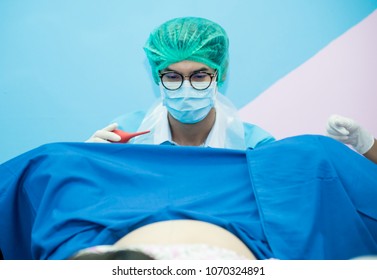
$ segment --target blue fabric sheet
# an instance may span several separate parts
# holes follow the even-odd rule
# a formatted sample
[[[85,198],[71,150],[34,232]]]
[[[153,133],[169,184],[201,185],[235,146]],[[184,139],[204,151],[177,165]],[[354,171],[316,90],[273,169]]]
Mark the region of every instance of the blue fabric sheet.
[[[260,148],[244,151],[208,148],[143,145],[80,143],[55,143],[41,146],[0,165],[0,247],[5,259],[64,259],[83,248],[103,244],[111,244],[132,230],[155,221],[178,219],[192,219],[210,222],[223,227],[234,233],[261,259],[272,257],[282,259],[348,259],[362,255],[377,254],[377,166],[342,144],[326,137],[309,135],[289,138],[266,145]]]

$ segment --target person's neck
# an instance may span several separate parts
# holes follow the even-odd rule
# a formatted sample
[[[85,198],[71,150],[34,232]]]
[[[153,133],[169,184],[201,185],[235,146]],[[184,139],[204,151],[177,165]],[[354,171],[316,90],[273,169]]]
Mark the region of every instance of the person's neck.
[[[171,131],[172,139],[177,144],[184,146],[201,146],[206,140],[215,122],[216,112],[213,107],[206,117],[201,121],[197,123],[193,124],[187,124],[181,123],[176,120],[168,113],[168,118]]]

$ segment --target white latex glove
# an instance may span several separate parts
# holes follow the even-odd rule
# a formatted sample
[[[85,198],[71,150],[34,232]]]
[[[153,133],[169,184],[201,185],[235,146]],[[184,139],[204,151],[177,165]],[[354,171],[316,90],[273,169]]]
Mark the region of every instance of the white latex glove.
[[[328,119],[327,128],[327,135],[339,141],[352,146],[355,150],[361,154],[365,154],[372,147],[374,143],[374,137],[366,130],[353,120],[342,116],[337,115],[333,115]]]
[[[117,134],[111,131],[117,129],[118,125],[117,123],[112,123],[106,127],[97,131],[87,140],[84,142],[89,142],[106,143],[117,142],[121,140],[121,137]]]

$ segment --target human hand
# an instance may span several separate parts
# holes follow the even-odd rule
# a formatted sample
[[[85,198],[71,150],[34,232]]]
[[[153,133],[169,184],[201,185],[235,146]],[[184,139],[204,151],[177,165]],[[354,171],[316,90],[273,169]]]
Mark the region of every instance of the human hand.
[[[102,129],[98,130],[87,140],[84,142],[88,142],[105,143],[118,142],[121,140],[121,136],[113,132],[116,128],[117,130],[118,125],[117,123],[113,123]]]
[[[328,119],[327,128],[327,135],[339,141],[352,146],[355,150],[361,154],[365,154],[366,152],[370,150],[374,143],[374,137],[366,130],[353,120],[339,115],[333,115]]]

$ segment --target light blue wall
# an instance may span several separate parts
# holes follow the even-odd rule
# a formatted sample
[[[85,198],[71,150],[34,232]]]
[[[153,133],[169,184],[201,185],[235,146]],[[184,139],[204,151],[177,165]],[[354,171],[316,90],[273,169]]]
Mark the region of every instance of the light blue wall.
[[[239,108],[252,100],[277,80],[304,62],[338,36],[370,14],[377,6],[377,1],[367,0],[322,0],[312,1],[290,0],[253,1],[241,0],[224,1],[212,0],[194,0],[182,2],[140,0],[136,1],[114,0],[103,1],[85,0],[48,1],[28,0],[0,0],[0,163],[13,157],[45,143],[63,141],[84,141],[96,130],[104,126],[115,117],[129,111],[147,109],[159,92],[152,81],[142,47],[151,30],[163,22],[174,17],[187,16],[206,17],[219,23],[227,30],[230,40],[230,67],[228,79],[223,89]]]

